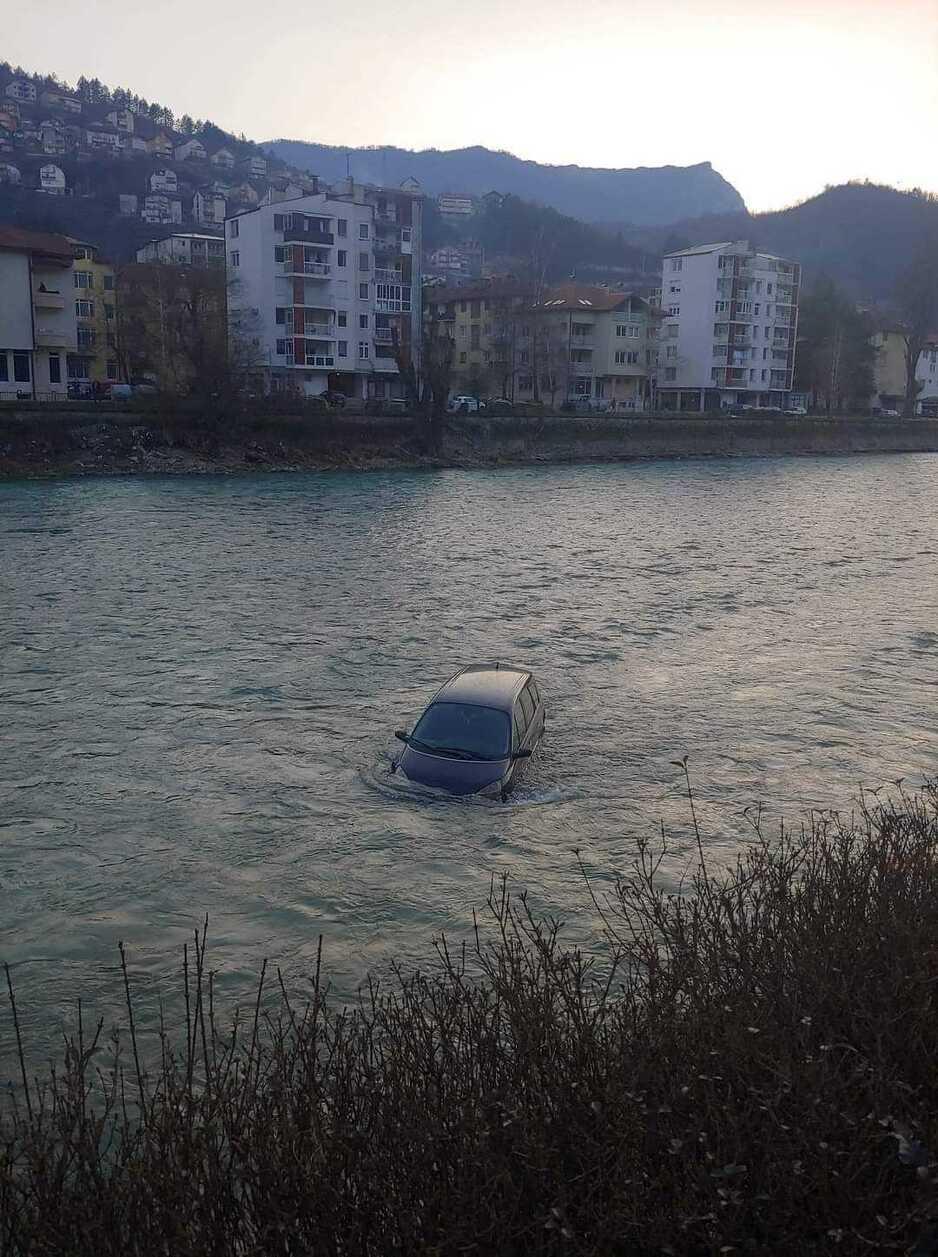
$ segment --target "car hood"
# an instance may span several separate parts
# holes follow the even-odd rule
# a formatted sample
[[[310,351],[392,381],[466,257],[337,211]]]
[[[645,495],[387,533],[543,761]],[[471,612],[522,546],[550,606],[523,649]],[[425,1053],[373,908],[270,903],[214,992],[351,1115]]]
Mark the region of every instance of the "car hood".
[[[429,754],[406,746],[400,760],[400,767],[409,780],[457,795],[466,795],[474,793],[500,780],[504,775],[510,762],[507,758],[496,761],[471,761]]]

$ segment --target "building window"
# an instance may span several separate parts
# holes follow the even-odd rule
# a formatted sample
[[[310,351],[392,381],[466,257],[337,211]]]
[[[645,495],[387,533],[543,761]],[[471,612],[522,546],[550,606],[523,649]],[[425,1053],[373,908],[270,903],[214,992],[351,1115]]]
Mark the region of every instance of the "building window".
[[[116,361],[108,360],[106,364],[106,374],[108,380],[117,380],[118,376]]]
[[[669,345],[666,349],[666,359],[672,359],[677,357],[677,347],[673,345]]]
[[[736,314],[752,314],[752,301],[741,301],[736,303]]]
[[[6,350],[0,350],[0,382],[7,382],[9,379],[8,355]]]
[[[370,268],[370,256],[368,252],[360,252],[359,257],[359,270],[363,272],[368,272]]]
[[[479,300],[475,300],[470,303],[470,317],[473,319],[478,319],[481,315],[481,304]]]
[[[527,365],[529,362],[529,350],[521,350],[519,353],[519,363],[522,365]]]
[[[50,354],[48,359],[49,369],[49,382],[55,384],[61,383],[61,360],[59,354]],[[4,353],[1,365],[5,366],[6,356]]]
[[[459,357],[460,364],[466,364],[467,360],[467,353],[464,351],[460,353],[460,359]]]
[[[337,266],[344,269],[347,265],[347,250],[337,250]]]
[[[275,262],[282,263],[291,259],[291,250],[283,246],[275,246]]]
[[[348,220],[340,218],[337,221],[337,235],[340,237],[346,237],[347,235]]]
[[[239,234],[239,221],[236,218],[229,223],[229,233],[231,238],[238,238]]]
[[[665,379],[668,381],[676,381],[676,368],[670,367],[665,369]]]
[[[668,307],[668,317],[678,317],[680,314],[680,307],[677,305],[672,305]]]
[[[114,274],[105,274],[103,277],[103,288],[107,291],[114,291]]]
[[[760,303],[755,303],[753,307],[753,311],[754,315],[758,316],[760,312]]]
[[[728,334],[728,323],[716,323],[714,326],[714,336],[717,337]]]
[[[75,271],[73,276],[74,280],[74,287],[81,289],[91,289],[94,287],[93,280],[93,273],[84,271]]]
[[[365,223],[361,223],[359,226],[359,240],[367,240],[369,237],[369,224]]]
[[[75,312],[77,317],[90,319],[94,317],[94,305],[93,301],[80,299],[75,301]]]
[[[728,307],[728,303],[724,300],[719,300],[715,302],[715,314],[726,314]]]
[[[368,300],[369,294],[369,287],[367,282],[359,283],[359,298],[362,300]]]
[[[626,357],[626,351],[617,350],[615,353],[615,363],[618,365],[624,365]]]
[[[338,357],[343,358],[348,357],[348,342],[343,340],[338,342]]]
[[[284,216],[281,214],[274,214],[273,219],[274,230],[281,231],[284,229]]]
[[[285,324],[286,320],[286,308],[278,307],[275,310],[275,320],[277,324]]]
[[[711,382],[715,383],[719,382],[719,368],[713,367],[711,370]]]
[[[292,353],[293,346],[291,340],[282,338],[276,340],[276,351],[277,355],[282,356]]]
[[[477,351],[480,347],[480,330],[478,324],[472,324],[470,331],[470,348]]]
[[[369,359],[369,345],[367,341],[360,341],[358,345],[358,355],[360,360]]]
[[[31,378],[30,369],[30,356],[28,352],[20,352],[14,351],[13,356],[13,363],[14,381],[20,383],[29,383]]]
[[[104,307],[105,317],[108,320],[113,320],[115,312],[114,306],[106,303]]]
[[[761,369],[761,378],[762,382],[765,382],[767,378],[767,374],[768,374],[766,369]]]
[[[682,259],[677,258],[671,260],[671,272],[682,272]]]
[[[520,376],[518,382],[519,391],[524,392],[530,392],[533,388],[533,379],[529,376]]]
[[[233,268],[239,267],[240,263],[240,255],[239,251],[232,251],[230,254],[230,263]]]
[[[359,314],[359,328],[362,330],[367,330],[369,323],[369,317],[367,313]]]
[[[347,326],[347,311],[339,311],[337,314],[337,326],[343,328]]]
[[[460,301],[460,313],[466,313],[468,308],[468,303],[465,301]]]

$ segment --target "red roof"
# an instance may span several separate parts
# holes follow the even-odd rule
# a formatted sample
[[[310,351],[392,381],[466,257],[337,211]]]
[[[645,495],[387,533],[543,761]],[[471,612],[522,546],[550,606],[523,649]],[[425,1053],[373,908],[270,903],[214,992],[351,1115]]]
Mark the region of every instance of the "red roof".
[[[0,224],[0,249],[14,250],[59,257],[63,260],[70,262],[74,259],[73,247],[65,236],[56,234],[26,230],[15,226]]]

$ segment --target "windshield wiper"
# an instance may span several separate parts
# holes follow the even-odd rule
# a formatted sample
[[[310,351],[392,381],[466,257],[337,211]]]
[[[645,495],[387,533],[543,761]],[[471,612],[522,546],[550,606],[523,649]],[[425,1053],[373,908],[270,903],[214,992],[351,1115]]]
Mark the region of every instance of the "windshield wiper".
[[[486,762],[493,762],[500,757],[493,757],[461,748],[447,747],[436,748],[440,753],[453,755],[453,756],[464,760]]]

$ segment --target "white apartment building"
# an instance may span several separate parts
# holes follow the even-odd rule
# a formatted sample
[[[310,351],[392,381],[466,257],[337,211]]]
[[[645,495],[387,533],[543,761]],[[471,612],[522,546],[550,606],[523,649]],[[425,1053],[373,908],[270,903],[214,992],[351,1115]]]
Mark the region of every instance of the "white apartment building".
[[[792,387],[800,284],[799,264],[754,250],[745,241],[705,245],[668,254],[663,261],[661,300],[662,322],[658,340],[657,404],[661,409],[707,411],[743,404],[782,408]]]
[[[365,187],[345,181],[335,189],[247,210],[226,220],[229,313],[232,332],[249,348],[262,386],[272,391],[297,391],[312,397],[332,388],[355,398],[388,398],[402,394],[392,347],[396,339],[418,353],[420,324],[420,231],[419,200],[404,191]]]
[[[15,78],[7,84],[4,90],[5,96],[22,103],[33,103],[37,101],[37,87],[29,80],[21,78]]]
[[[73,273],[73,244],[66,237],[3,226],[0,230],[0,398],[13,399],[20,397],[42,400],[67,396],[66,354],[77,349],[77,320]]]
[[[136,252],[136,260],[140,263],[161,263],[177,265],[225,265],[225,245],[222,237],[192,232],[181,232],[149,242]]]

